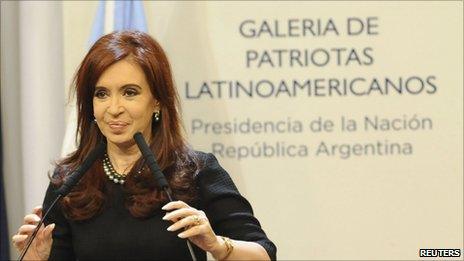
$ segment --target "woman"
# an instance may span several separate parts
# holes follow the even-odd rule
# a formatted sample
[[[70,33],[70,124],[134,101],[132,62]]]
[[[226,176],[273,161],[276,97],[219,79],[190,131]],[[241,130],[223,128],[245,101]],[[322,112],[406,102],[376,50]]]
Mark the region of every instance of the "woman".
[[[173,81],[169,63],[163,50],[151,37],[144,33],[127,31],[109,34],[99,39],[90,50],[81,64],[74,79],[78,109],[78,149],[58,164],[45,197],[44,209],[48,208],[54,198],[53,191],[61,185],[67,174],[78,165],[99,142],[107,141],[107,150],[105,156],[95,162],[77,186],[60,203],[45,221],[47,226],[42,228],[27,254],[25,259],[191,259],[184,238],[192,242],[197,258],[205,260],[207,251],[217,260],[236,259],[258,260],[275,259],[276,247],[265,235],[247,200],[241,196],[226,171],[222,169],[213,155],[193,151],[188,146],[181,133],[178,96]],[[140,152],[132,137],[139,130],[148,142],[178,201],[168,203],[166,195],[157,189],[152,176],[143,163]],[[13,237],[14,246],[21,251],[40,217],[43,209],[37,208],[25,218],[25,223]]]

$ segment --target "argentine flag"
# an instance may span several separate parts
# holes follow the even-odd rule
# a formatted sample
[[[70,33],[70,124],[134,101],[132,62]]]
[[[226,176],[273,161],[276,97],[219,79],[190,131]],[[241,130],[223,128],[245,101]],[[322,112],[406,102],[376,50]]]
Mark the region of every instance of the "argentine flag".
[[[88,43],[88,49],[102,36],[114,31],[135,30],[147,32],[146,21],[143,8],[143,3],[140,1],[106,1],[100,0]],[[72,152],[76,149],[76,139],[77,117],[75,99],[71,102],[72,106],[67,114],[65,135],[63,142],[61,155],[64,156]]]

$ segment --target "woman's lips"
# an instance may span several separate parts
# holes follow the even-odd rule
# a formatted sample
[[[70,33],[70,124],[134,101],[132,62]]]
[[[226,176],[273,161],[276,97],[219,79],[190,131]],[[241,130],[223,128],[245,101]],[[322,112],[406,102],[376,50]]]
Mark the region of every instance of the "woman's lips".
[[[116,133],[120,133],[124,131],[124,130],[128,125],[127,123],[123,122],[109,122],[108,125],[110,128],[112,132]]]

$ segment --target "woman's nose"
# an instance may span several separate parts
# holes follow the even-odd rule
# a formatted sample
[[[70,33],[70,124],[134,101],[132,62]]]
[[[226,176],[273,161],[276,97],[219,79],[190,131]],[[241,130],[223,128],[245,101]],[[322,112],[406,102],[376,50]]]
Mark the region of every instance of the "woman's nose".
[[[112,97],[107,111],[111,114],[114,115],[118,115],[122,113],[124,109],[119,98],[117,97]]]

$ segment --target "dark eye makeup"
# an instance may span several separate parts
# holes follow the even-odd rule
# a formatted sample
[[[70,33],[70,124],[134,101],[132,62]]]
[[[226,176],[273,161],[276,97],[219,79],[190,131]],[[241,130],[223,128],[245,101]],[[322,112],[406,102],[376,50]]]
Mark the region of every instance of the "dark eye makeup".
[[[132,97],[140,94],[142,89],[141,87],[135,84],[126,84],[120,88],[120,90],[123,95],[127,97]],[[96,86],[95,89],[94,96],[101,99],[106,98],[108,95],[108,91],[106,87],[100,86]]]

